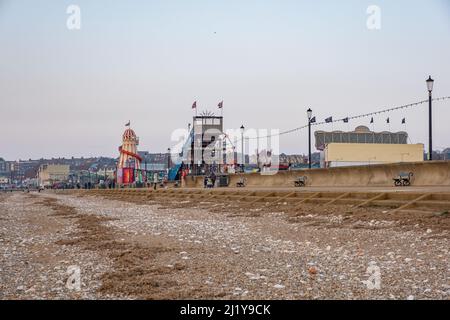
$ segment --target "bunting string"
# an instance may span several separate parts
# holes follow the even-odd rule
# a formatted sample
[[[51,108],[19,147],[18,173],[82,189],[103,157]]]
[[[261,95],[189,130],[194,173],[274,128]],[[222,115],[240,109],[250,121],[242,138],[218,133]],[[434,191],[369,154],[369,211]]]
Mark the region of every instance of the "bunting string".
[[[339,122],[343,122],[347,123],[351,120],[367,117],[380,114],[394,111],[418,106],[429,102],[428,98],[427,100],[424,100],[412,103],[394,107],[388,108],[373,112],[352,116],[345,117],[340,119],[336,119],[336,120],[331,117],[328,118],[324,121],[311,123],[311,126],[315,126]],[[248,139],[264,139],[276,136],[286,135],[294,132],[302,130],[308,127],[308,124],[302,126],[284,131],[274,134],[264,136],[256,137],[248,137]],[[450,99],[450,96],[443,96],[445,97],[434,98],[431,100],[436,102]],[[236,140],[241,142],[241,139]]]

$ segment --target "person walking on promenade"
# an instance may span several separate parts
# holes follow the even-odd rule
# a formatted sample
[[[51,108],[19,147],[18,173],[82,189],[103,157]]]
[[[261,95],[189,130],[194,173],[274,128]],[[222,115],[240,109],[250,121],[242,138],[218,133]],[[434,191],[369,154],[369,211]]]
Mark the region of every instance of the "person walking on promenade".
[[[216,176],[213,170],[211,173],[211,176],[212,188],[214,188],[216,180]]]

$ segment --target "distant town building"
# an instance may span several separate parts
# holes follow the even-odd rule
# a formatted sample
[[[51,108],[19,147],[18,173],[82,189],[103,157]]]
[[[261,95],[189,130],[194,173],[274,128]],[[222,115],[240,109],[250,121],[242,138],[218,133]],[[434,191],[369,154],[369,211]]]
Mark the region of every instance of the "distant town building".
[[[9,183],[10,174],[8,169],[7,171],[7,168],[8,166],[6,161],[2,158],[0,158],[0,179],[4,179],[1,181],[8,181],[1,184],[4,184]]]
[[[20,160],[15,163],[14,177],[18,180],[23,180],[32,178],[36,177],[37,172],[40,164],[37,162],[33,160],[29,159],[30,160]]]
[[[6,173],[6,161],[2,158],[0,158],[0,176],[4,173]]]
[[[450,148],[445,148],[444,150],[440,151],[433,151],[433,160],[450,160]],[[427,155],[428,154],[424,153],[424,159],[427,159]]]
[[[308,156],[302,155],[286,155],[285,153],[281,153],[279,156],[279,163],[281,163],[291,165],[303,164],[307,164],[308,160]]]
[[[56,183],[61,182],[65,182],[68,180],[70,171],[70,166],[68,165],[46,164],[43,164],[39,166],[37,176],[38,184],[41,186],[50,186]]]
[[[440,160],[450,160],[450,148],[445,148],[447,149],[444,149],[441,153],[442,159]]]
[[[147,151],[139,151],[138,153],[141,157],[142,159],[141,168],[147,171],[158,172],[166,171],[168,167],[169,159],[169,154],[167,153],[150,153]]]

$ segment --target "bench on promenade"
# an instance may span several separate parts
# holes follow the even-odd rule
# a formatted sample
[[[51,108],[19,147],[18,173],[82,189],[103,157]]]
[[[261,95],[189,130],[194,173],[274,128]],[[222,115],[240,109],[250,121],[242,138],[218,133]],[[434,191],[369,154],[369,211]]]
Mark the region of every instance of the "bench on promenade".
[[[294,186],[297,187],[304,187],[306,186],[306,182],[307,178],[306,176],[299,176],[301,177],[297,177],[294,181]]]
[[[412,172],[400,172],[398,176],[393,178],[394,184],[396,186],[410,186],[413,174]]]
[[[245,187],[246,185],[246,179],[245,177],[241,177],[237,183],[236,181],[236,187]]]

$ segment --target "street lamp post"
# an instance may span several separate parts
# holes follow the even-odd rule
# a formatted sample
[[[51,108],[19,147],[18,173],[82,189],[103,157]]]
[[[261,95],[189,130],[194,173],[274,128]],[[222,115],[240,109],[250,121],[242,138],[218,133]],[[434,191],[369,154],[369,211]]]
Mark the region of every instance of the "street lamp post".
[[[244,170],[244,164],[245,160],[244,151],[244,134],[245,128],[243,124],[240,128],[241,134],[241,161],[242,159],[241,166],[243,172]]]
[[[168,153],[168,170],[170,170],[171,164],[171,148],[169,148],[167,149]]]
[[[310,107],[307,111],[308,121],[308,165],[310,170],[312,168],[312,164],[311,147],[311,127],[312,111]]]
[[[147,159],[148,158],[144,157],[144,163],[145,179],[146,184],[148,187],[148,179],[147,164]]]
[[[429,92],[429,159],[431,162],[432,158],[432,93],[434,82],[430,75],[429,78],[426,80],[428,92]]]

